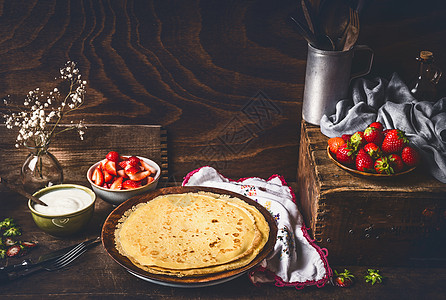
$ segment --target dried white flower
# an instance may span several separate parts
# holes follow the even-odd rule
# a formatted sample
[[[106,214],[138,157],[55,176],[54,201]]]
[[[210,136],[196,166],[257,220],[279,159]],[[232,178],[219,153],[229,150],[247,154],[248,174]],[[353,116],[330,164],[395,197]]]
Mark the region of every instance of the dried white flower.
[[[82,105],[84,100],[86,81],[77,80],[81,75],[74,62],[68,61],[63,68],[60,69],[61,78],[69,82],[69,90],[66,95],[62,98],[58,88],[56,87],[46,95],[38,88],[28,92],[23,103],[23,107],[18,106],[11,106],[20,111],[4,115],[5,123],[8,130],[18,126],[19,130],[16,140],[16,147],[26,143],[32,142],[33,146],[42,146],[48,143],[54,136],[65,131],[74,129],[78,131],[81,140],[83,140],[84,131],[83,128],[86,128],[81,120],[78,124],[74,124],[70,127],[58,130],[57,126],[60,122],[63,116],[77,109]],[[7,99],[3,99],[4,105],[10,105],[10,103]],[[30,110],[23,110],[24,107]]]

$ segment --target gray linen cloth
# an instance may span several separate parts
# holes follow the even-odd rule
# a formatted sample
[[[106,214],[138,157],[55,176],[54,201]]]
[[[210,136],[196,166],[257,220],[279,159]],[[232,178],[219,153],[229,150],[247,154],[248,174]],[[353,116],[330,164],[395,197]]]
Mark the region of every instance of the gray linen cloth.
[[[345,133],[352,134],[358,131],[362,131],[371,123],[375,121],[381,122],[385,128],[397,128],[403,130],[413,144],[419,151],[426,169],[439,181],[446,183],[446,97],[435,102],[419,101],[412,96],[408,88],[398,75],[394,73],[389,81],[382,78],[376,78],[372,80],[361,78],[354,81],[352,91],[352,99],[342,99],[336,104],[336,113],[330,116],[324,115],[321,119],[320,127],[323,134],[329,137],[340,136]]]

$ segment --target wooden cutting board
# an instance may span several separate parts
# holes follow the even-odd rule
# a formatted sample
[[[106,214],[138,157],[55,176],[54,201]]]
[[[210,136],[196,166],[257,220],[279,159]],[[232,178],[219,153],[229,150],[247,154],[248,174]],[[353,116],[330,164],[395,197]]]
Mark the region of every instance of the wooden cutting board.
[[[167,135],[165,130],[159,125],[112,125],[114,124],[88,125],[85,131],[84,140],[81,141],[76,131],[68,131],[56,137],[51,144],[49,150],[58,159],[62,166],[64,171],[64,183],[71,183],[88,184],[86,177],[86,173],[89,167],[94,163],[104,158],[107,153],[112,150],[117,151],[121,154],[126,155],[136,155],[150,158],[160,165],[162,171],[160,182],[166,182],[168,178],[167,149]],[[2,124],[0,127],[0,160],[2,164],[0,171],[1,176],[8,179],[11,183],[15,181],[17,184],[20,177],[20,167],[25,160],[29,152],[24,146],[18,149],[14,147],[17,131],[8,129]]]

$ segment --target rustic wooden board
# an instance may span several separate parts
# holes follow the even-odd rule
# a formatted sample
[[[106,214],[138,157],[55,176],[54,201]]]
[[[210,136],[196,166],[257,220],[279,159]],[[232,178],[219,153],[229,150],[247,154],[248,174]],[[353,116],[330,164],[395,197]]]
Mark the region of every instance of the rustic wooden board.
[[[328,157],[326,151],[328,138],[320,132],[320,128],[303,122],[299,159],[298,182],[301,206],[308,225],[311,229],[315,240],[321,245],[328,248],[331,261],[335,263],[352,263],[397,264],[412,263],[430,260],[444,262],[445,254],[441,247],[444,246],[446,235],[446,185],[434,179],[420,167],[411,173],[392,178],[368,178],[354,175],[336,166]]]
[[[56,137],[50,146],[49,151],[59,160],[64,171],[64,183],[75,183],[88,184],[86,174],[89,167],[96,162],[104,158],[109,151],[114,150],[124,155],[137,155],[149,158],[159,164],[162,170],[160,181],[163,185],[168,179],[167,136],[165,129],[158,125],[136,125],[86,124],[87,128],[84,137],[81,141],[76,131],[68,131]],[[4,162],[0,172],[1,176],[16,182],[19,178],[20,172],[20,168],[29,153],[26,148],[22,147],[18,149],[14,147],[16,136],[16,131],[7,129],[3,124],[0,127],[0,159]]]

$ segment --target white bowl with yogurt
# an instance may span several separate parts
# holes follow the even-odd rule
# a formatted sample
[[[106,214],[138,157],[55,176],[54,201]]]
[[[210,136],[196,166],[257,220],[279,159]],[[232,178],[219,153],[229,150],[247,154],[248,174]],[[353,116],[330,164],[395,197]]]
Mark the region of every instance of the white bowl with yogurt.
[[[33,194],[48,205],[46,206],[34,203],[29,199],[28,206],[31,211],[33,219],[38,227],[49,234],[56,236],[67,236],[82,230],[88,223],[93,215],[96,196],[92,190],[84,186],[72,184],[62,184],[44,188]]]

